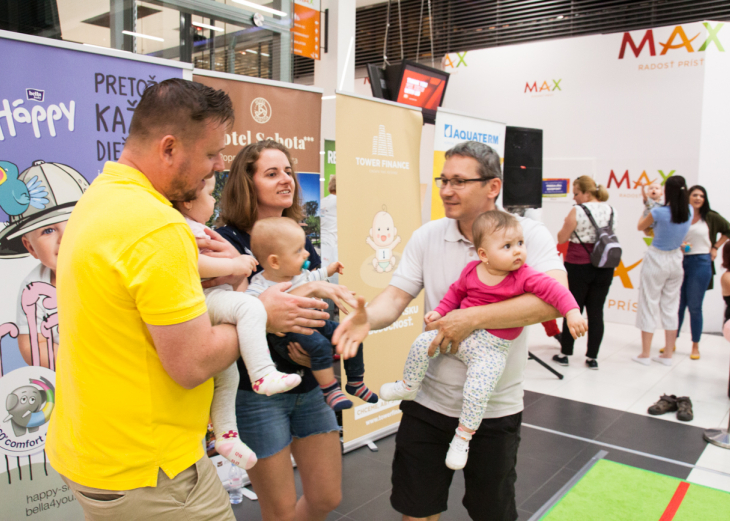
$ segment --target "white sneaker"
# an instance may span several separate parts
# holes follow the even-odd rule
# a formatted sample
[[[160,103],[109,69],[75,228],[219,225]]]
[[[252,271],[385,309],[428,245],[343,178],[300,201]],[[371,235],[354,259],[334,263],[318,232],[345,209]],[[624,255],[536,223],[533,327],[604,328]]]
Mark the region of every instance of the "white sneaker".
[[[446,459],[446,466],[451,469],[456,470],[463,469],[467,462],[468,458],[469,444],[470,440],[465,439],[456,434],[450,444]]]
[[[643,365],[648,366],[651,364],[651,360],[649,357],[643,358],[636,356],[632,356],[632,360]]]
[[[402,379],[395,382],[383,384],[380,389],[380,397],[384,400],[388,401],[395,400],[405,400],[409,401],[414,400],[418,392],[420,385],[409,388]]]
[[[657,362],[666,366],[672,366],[672,359],[670,358],[666,358],[657,356],[653,356],[652,359],[653,361]]]

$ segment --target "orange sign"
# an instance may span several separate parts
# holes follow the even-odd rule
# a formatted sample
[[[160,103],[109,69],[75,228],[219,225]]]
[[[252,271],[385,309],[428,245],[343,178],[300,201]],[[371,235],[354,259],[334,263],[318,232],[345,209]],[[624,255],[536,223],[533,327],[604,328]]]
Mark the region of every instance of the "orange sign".
[[[321,40],[320,21],[320,0],[295,0],[294,6],[293,25],[291,29],[292,37],[292,50],[293,54],[315,59],[320,59],[320,44]]]

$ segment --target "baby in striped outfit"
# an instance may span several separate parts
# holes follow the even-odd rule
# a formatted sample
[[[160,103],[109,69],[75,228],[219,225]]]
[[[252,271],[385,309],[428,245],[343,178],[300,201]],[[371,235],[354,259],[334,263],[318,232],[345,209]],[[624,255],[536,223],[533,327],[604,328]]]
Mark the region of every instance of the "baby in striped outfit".
[[[251,247],[254,255],[265,269],[252,278],[246,294],[257,296],[273,285],[283,282],[291,282],[292,286],[288,291],[296,295],[306,297],[333,298],[342,311],[342,302],[337,300],[338,296],[330,291],[337,286],[328,283],[328,278],[336,273],[343,274],[343,265],[337,261],[314,271],[307,270],[309,254],[305,248],[305,233],[294,220],[284,217],[272,217],[257,221],[251,232]],[[351,408],[354,403],[343,393],[332,368],[333,358],[332,335],[339,324],[328,320],[311,335],[288,333],[282,336],[268,335],[269,346],[286,359],[293,362],[288,350],[289,344],[297,342],[310,357],[312,374],[319,384],[327,404],[335,411]],[[363,347],[361,343],[356,355],[343,363],[347,377],[346,392],[369,403],[378,403],[378,396],[364,384]],[[356,302],[349,291],[344,291],[347,295],[343,302],[354,307]]]
[[[521,224],[511,215],[498,209],[479,215],[473,226],[473,238],[480,260],[469,263],[436,308],[425,315],[425,323],[429,324],[441,318],[451,311],[503,301],[525,293],[532,293],[553,306],[566,318],[569,329],[575,339],[586,332],[587,325],[571,292],[554,279],[525,265],[526,252]],[[446,457],[446,465],[452,469],[462,469],[467,463],[469,442],[480,425],[490,397],[505,368],[507,356],[512,341],[518,337],[523,328],[476,330],[461,343],[455,356],[468,366],[463,394],[464,398],[458,427]],[[422,333],[413,343],[406,362],[403,380],[383,385],[379,393],[384,400],[414,400],[429,366],[429,347],[439,331],[433,330]],[[434,357],[440,352],[435,350]]]

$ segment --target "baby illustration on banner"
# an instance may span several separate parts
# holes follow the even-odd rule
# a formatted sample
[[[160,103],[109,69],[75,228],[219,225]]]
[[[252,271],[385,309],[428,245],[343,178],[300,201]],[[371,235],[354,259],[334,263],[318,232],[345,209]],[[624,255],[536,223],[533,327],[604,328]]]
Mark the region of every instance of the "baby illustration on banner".
[[[387,207],[383,204],[383,210],[375,214],[370,234],[366,239],[367,244],[375,250],[375,257],[373,260],[373,267],[378,273],[389,272],[395,268],[396,262],[396,258],[393,253],[393,249],[401,242],[401,237],[397,235],[397,230],[392,217],[387,211]]]
[[[38,161],[19,175],[17,166],[6,161],[0,161],[0,208],[8,214],[9,222],[0,232],[0,258],[18,258],[30,255],[41,262],[23,279],[17,298],[16,324],[5,324],[15,327],[5,333],[17,338],[20,353],[27,364],[33,366],[41,366],[54,370],[59,340],[55,281],[58,252],[66,223],[75,204],[89,185],[87,181],[74,169],[65,165]]]

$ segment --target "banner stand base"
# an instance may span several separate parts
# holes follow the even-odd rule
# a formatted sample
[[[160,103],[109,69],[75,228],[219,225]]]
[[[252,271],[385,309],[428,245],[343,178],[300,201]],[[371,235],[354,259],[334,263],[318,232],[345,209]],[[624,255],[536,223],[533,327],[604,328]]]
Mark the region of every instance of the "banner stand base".
[[[376,452],[379,450],[374,442],[397,432],[400,422],[395,423],[373,432],[365,436],[350,441],[343,444],[342,453],[345,454],[364,446],[367,446],[371,451]]]

